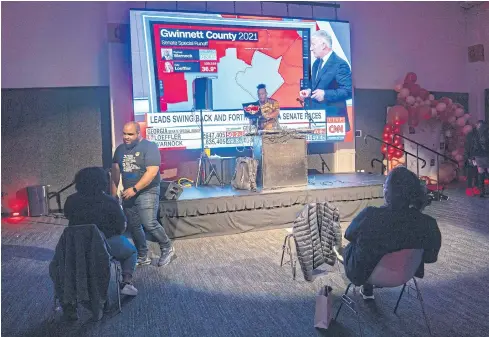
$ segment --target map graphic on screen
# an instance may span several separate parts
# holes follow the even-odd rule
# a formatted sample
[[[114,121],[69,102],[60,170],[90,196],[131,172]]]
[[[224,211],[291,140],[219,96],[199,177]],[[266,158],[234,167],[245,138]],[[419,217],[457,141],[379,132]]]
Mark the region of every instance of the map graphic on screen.
[[[142,122],[147,138],[165,149],[186,149],[201,148],[200,117],[202,112],[205,147],[221,147],[250,146],[252,138],[244,136],[250,129],[250,123],[243,113],[243,103],[257,101],[257,84],[265,84],[269,97],[278,101],[280,106],[279,124],[285,129],[313,129],[312,133],[307,136],[309,142],[332,141],[351,141],[352,135],[344,131],[344,120],[328,118],[328,110],[309,109],[309,102],[305,102],[306,112],[297,100],[298,94],[301,89],[310,87],[313,59],[310,52],[310,35],[318,29],[326,30],[333,38],[333,51],[350,65],[350,36],[348,23],[214,14],[184,13],[133,10],[131,14],[131,53],[135,120]],[[205,110],[198,106],[197,102],[199,89],[195,79],[206,79]],[[352,102],[347,100],[348,113],[353,115]]]
[[[192,84],[195,79],[206,74],[212,79],[212,106],[214,110],[240,109],[243,102],[256,99],[256,89],[258,78],[266,82],[269,96],[279,101],[282,107],[300,107],[295,99],[300,87],[298,80],[304,78],[304,53],[309,54],[308,30],[265,28],[243,28],[185,25],[153,24],[154,48],[158,80],[162,82],[164,97],[159,97],[163,104],[158,111],[178,111],[193,109],[192,94]],[[232,92],[232,95],[223,94]]]

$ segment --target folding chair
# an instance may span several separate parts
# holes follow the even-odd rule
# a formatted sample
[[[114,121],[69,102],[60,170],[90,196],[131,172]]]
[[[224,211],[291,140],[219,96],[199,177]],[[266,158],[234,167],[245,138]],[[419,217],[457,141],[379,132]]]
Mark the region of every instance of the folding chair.
[[[417,282],[414,276],[422,261],[424,249],[406,249],[391,253],[386,254],[377,265],[366,283],[378,288],[393,288],[403,285],[401,292],[393,312],[396,313],[398,306],[408,282],[412,279],[414,283],[417,296],[416,297],[420,302],[423,315],[430,335],[432,336],[432,332],[425,309],[423,299]],[[342,297],[341,302],[335,317],[337,319],[341,309],[344,303],[351,310],[357,314],[354,301],[348,295],[348,291],[353,284],[350,283]]]
[[[290,263],[293,279],[294,281],[296,278],[296,260],[293,253],[291,241],[294,237],[293,232],[292,234],[292,229],[287,229],[288,234],[285,236],[283,245],[282,246],[282,252],[280,266],[282,267],[284,263],[284,258],[286,252],[289,256],[289,261],[286,261],[285,264]]]
[[[294,238],[294,234],[292,233],[292,229],[285,229],[290,233],[285,236],[283,245],[282,246],[282,252],[280,266],[284,266],[284,257],[286,253],[289,255],[289,260],[285,262],[285,264],[290,263],[293,279],[294,281],[296,278],[296,267],[297,263],[296,258],[293,251],[291,242]],[[339,272],[341,272],[340,267],[340,262],[343,263],[343,258],[336,248],[337,247],[333,247],[333,251],[336,258],[336,264]]]

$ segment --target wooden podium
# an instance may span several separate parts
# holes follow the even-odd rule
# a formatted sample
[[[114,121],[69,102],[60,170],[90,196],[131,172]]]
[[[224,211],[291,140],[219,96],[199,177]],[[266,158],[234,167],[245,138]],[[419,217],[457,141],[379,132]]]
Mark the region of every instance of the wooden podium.
[[[278,130],[276,131],[261,131],[253,137],[253,156],[258,162],[257,185],[265,189],[271,189],[283,187],[300,186],[306,186],[308,182],[307,177],[308,168],[307,165],[307,146],[305,134]]]

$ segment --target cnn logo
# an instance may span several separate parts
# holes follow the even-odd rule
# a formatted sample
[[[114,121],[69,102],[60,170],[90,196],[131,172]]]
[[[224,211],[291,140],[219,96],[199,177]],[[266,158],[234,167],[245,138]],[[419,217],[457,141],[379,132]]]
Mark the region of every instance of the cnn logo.
[[[340,124],[331,124],[333,125],[329,125],[328,128],[329,133],[336,133],[343,134],[344,132],[344,125]]]

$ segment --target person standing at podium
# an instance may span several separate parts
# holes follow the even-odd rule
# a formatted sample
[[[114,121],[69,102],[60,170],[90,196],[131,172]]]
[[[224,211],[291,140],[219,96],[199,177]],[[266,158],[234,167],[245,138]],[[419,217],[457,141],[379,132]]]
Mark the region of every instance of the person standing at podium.
[[[259,84],[257,87],[257,92],[258,100],[256,103],[260,108],[262,114],[258,121],[258,130],[276,130],[280,129],[278,118],[280,113],[280,107],[278,101],[267,97],[268,95],[265,84]]]

